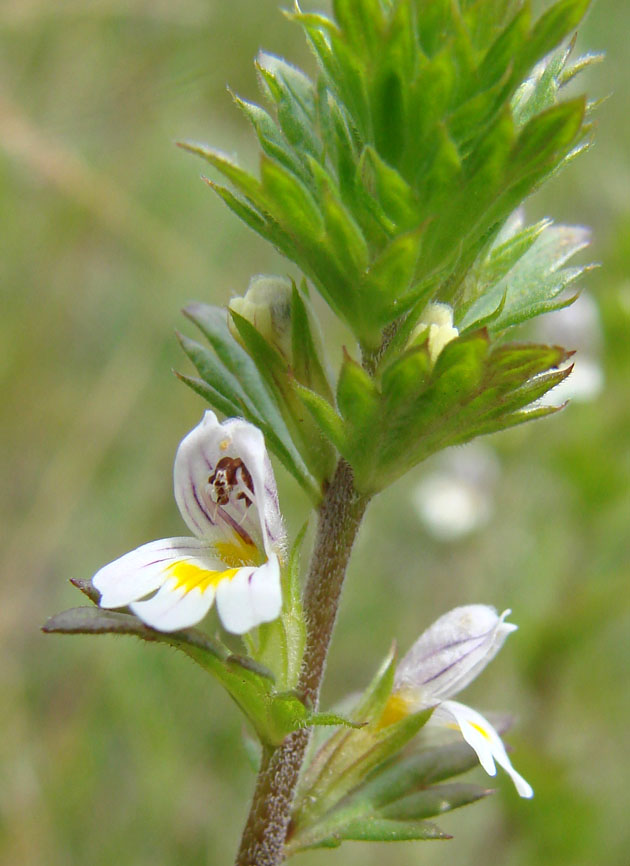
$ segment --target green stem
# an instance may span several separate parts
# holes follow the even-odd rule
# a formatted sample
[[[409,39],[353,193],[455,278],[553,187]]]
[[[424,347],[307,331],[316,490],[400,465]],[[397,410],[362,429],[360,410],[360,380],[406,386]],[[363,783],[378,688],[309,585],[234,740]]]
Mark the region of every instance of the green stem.
[[[317,535],[304,595],[304,609],[307,625],[307,643],[298,689],[304,700],[316,708],[320,688],[344,579],[351,550],[369,498],[355,492],[351,467],[341,459],[320,508]],[[284,845],[289,825],[294,794],[310,735],[309,728],[292,733],[277,749],[265,751],[235,866],[275,866],[284,859]]]

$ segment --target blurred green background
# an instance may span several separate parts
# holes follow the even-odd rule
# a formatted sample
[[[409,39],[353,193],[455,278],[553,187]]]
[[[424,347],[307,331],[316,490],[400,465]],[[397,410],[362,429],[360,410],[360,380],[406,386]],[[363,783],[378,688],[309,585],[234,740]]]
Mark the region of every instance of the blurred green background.
[[[237,710],[217,686],[182,657],[125,639],[42,636],[38,628],[48,615],[80,602],[67,577],[89,577],[100,565],[145,541],[183,531],[170,488],[175,446],[204,410],[201,401],[173,378],[171,368],[188,369],[173,336],[174,326],[191,331],[178,311],[191,298],[223,303],[257,272],[287,272],[287,265],[226,211],[199,179],[203,166],[172,146],[179,137],[207,140],[252,164],[254,139],[226,91],[226,82],[245,97],[257,97],[252,59],[261,46],[312,69],[300,32],[277,12],[277,0],[86,0],[4,0],[0,6],[0,251],[2,420],[0,439],[5,477],[1,490],[0,713],[0,863],[193,866],[231,863],[253,784]],[[527,205],[528,219],[545,216],[594,226],[590,258],[605,263],[585,280],[598,308],[603,338],[594,352],[606,381],[598,398],[574,403],[557,417],[487,440],[494,476],[484,481],[486,524],[450,539],[439,538],[418,512],[423,479],[450,466],[448,456],[435,459],[383,494],[369,512],[354,558],[329,665],[325,704],[363,685],[395,636],[404,650],[435,617],[456,604],[480,601],[511,608],[520,629],[464,699],[480,709],[514,712],[514,762],[536,789],[534,801],[521,802],[502,776],[497,796],[439,822],[456,837],[450,843],[348,844],[337,851],[305,854],[301,864],[338,864],[543,864],[628,866],[629,859],[630,592],[630,190],[627,32],[630,28],[630,5],[624,0],[597,0],[579,35],[582,49],[605,50],[609,58],[582,81],[593,96],[614,95],[598,112],[597,146]],[[308,506],[291,479],[278,469],[281,497],[292,531],[302,523]]]

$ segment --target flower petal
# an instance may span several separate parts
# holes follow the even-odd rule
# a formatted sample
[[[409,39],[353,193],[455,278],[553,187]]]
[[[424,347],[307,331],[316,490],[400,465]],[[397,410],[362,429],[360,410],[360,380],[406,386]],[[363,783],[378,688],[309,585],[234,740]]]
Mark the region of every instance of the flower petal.
[[[130,606],[132,612],[148,625],[163,632],[172,632],[195,625],[205,617],[212,605],[215,597],[216,589],[212,583],[208,584],[203,590],[198,587],[188,590],[179,584],[176,578],[169,578],[154,596],[147,600],[134,602]]]
[[[207,555],[208,547],[196,538],[178,537],[153,541],[135,549],[101,568],[92,579],[92,583],[101,594],[100,606],[104,608],[118,608],[142,598],[162,586],[168,575],[168,570],[175,563],[182,560],[186,561]]]
[[[503,620],[511,612],[507,610],[499,616],[493,607],[478,604],[458,607],[443,615],[424,632],[401,661],[396,672],[395,689],[408,692],[417,690],[420,704],[428,707],[459,692],[468,685],[498,652],[509,633],[518,627]]]
[[[460,730],[465,740],[475,751],[483,768],[489,775],[494,776],[496,772],[495,761],[509,774],[520,796],[526,798],[533,798],[533,789],[529,784],[513,767],[500,737],[494,727],[479,713],[466,705],[453,701],[445,701],[435,710],[428,724],[445,724],[451,727],[453,720]]]
[[[217,609],[223,625],[227,631],[237,634],[242,634],[262,623],[274,620],[279,616],[281,609],[281,591],[279,563],[276,556],[272,554],[268,562],[256,569],[243,568],[231,579],[222,581],[217,588]]]
[[[196,536],[214,544],[228,546],[228,564],[255,566],[273,551],[281,552],[284,546],[285,534],[279,508],[275,481],[261,431],[253,425],[241,419],[230,419],[220,424],[213,412],[207,410],[202,420],[181,442],[175,458],[174,475],[175,497],[184,520]],[[224,553],[218,548],[218,554],[225,558]]]
[[[207,545],[195,538],[173,538],[149,543],[127,554],[101,569],[94,577],[92,583],[101,592],[100,607],[115,608],[129,605],[132,611],[149,626],[167,632],[173,631],[196,624],[204,617],[212,605],[218,584],[237,575],[238,569],[228,568],[214,555]],[[145,597],[155,592],[151,598]]]

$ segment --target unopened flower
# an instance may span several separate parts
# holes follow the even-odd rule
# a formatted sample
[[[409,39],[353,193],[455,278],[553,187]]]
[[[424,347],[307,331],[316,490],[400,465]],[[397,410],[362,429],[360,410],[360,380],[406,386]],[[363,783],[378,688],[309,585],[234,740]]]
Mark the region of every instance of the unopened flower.
[[[285,357],[290,358],[291,342],[291,308],[292,284],[288,279],[271,275],[257,275],[251,279],[245,295],[232,298],[229,304],[229,309],[237,313],[251,323],[267,341],[276,346]],[[228,323],[233,336],[240,341],[240,336],[229,316]]]
[[[424,632],[401,661],[396,672],[393,690],[380,725],[389,724],[413,712],[428,708],[435,708],[428,724],[458,729],[468,744],[474,749],[484,770],[490,775],[496,775],[495,762],[509,773],[520,796],[529,798],[533,796],[533,789],[513,767],[498,732],[481,714],[467,706],[449,699],[468,685],[498,652],[509,633],[518,627],[504,621],[510,611],[506,610],[499,616],[494,608],[484,605],[470,605],[456,608],[443,615]]]
[[[427,345],[431,364],[435,365],[438,357],[446,345],[459,336],[459,332],[453,323],[453,310],[447,303],[431,302],[427,306],[422,315],[411,336],[410,343],[428,330]]]
[[[275,481],[261,431],[244,420],[230,419],[220,424],[213,412],[207,410],[202,420],[180,443],[174,463],[174,492],[181,515],[194,536],[163,539],[143,545],[100,569],[91,581],[101,594],[100,606],[108,609],[127,606],[148,625],[161,631],[170,632],[193,625],[204,617],[216,599],[220,620],[229,632],[241,634],[260,624],[277,618],[281,610],[280,559],[284,551],[285,533],[279,507]]]

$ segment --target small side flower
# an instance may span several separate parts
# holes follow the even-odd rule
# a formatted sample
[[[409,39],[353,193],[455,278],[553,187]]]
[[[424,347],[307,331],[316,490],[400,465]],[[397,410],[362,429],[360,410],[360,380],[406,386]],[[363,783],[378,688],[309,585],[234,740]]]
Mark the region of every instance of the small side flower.
[[[174,463],[174,489],[179,511],[194,536],[168,538],[145,544],[100,569],[91,581],[101,595],[99,605],[104,608],[128,607],[146,624],[161,631],[170,632],[191,626],[203,619],[216,599],[219,616],[225,629],[238,635],[278,617],[281,609],[280,563],[285,551],[285,531],[279,508],[275,479],[260,430],[246,421],[232,418],[220,424],[213,412],[207,410],[202,420],[180,443]]]
[[[401,661],[396,672],[392,693],[385,708],[380,724],[386,726],[410,714],[425,708],[435,708],[426,726],[438,726],[456,729],[475,751],[484,770],[490,775],[496,775],[496,763],[511,776],[520,797],[531,798],[534,790],[513,767],[498,732],[481,714],[465,705],[449,699],[466,687],[496,655],[507,637],[518,626],[504,621],[511,611],[506,610],[499,616],[494,608],[484,605],[470,605],[456,608],[443,615],[424,632]]]

